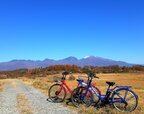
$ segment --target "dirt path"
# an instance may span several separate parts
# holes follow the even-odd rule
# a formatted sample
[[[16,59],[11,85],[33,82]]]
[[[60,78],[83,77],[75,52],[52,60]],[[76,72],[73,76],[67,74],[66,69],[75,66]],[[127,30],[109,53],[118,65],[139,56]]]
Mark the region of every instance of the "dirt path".
[[[21,114],[23,113],[19,107],[18,104],[17,96],[20,95],[26,96],[24,97],[27,98],[28,102],[28,103],[25,104],[29,104],[29,108],[28,106],[27,108],[31,109],[32,114],[72,114],[76,113],[74,112],[69,109],[65,107],[60,104],[53,103],[46,101],[47,97],[45,96],[39,91],[34,88],[29,86],[25,84],[21,81],[17,80],[9,80],[4,89],[3,92],[0,93],[0,114]],[[24,114],[28,114],[25,109],[25,111]],[[24,107],[26,106],[21,106]]]

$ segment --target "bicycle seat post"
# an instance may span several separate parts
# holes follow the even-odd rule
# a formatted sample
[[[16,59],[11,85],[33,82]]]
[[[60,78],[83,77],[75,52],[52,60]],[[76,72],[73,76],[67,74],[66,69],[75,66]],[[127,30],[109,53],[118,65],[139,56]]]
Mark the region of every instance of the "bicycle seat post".
[[[106,93],[109,91],[110,87],[110,85],[108,85]]]
[[[68,72],[66,72],[66,71],[62,73],[63,77],[62,76],[62,80],[65,80],[67,75],[70,73]]]
[[[107,98],[108,99],[111,93],[110,88],[112,85],[108,85],[106,92]]]
[[[90,86],[93,78],[93,74],[91,73],[89,74],[88,75],[88,89]]]

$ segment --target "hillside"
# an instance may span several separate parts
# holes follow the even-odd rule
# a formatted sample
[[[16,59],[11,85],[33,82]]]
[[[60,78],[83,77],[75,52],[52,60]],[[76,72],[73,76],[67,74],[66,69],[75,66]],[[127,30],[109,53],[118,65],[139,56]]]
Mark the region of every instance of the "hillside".
[[[133,65],[122,61],[117,61],[109,59],[98,57],[93,56],[89,56],[81,59],[77,59],[76,57],[70,57],[63,59],[60,60],[46,59],[42,61],[38,60],[37,61],[31,60],[14,60],[7,62],[1,62],[0,65],[0,71],[14,70],[19,69],[25,68],[30,69],[42,67],[45,67],[53,65],[68,64],[72,64],[83,67],[84,66],[90,65],[91,66],[110,66],[114,65],[123,66],[131,66]]]

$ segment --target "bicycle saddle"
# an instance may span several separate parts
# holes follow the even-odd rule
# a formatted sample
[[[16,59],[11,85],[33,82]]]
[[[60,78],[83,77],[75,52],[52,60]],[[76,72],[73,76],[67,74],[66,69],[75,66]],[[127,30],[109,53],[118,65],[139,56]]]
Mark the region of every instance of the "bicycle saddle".
[[[105,82],[110,86],[116,85],[115,84],[115,82],[107,82],[109,81]]]
[[[81,79],[77,79],[77,81],[84,81]]]
[[[66,71],[61,74],[63,75],[68,75],[69,73],[70,72],[66,72]]]

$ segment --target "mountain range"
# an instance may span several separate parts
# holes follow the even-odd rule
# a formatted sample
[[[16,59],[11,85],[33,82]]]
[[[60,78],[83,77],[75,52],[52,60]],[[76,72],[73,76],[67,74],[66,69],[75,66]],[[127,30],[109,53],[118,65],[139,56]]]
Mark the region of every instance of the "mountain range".
[[[68,57],[64,59],[59,60],[47,59],[41,61],[39,60],[33,61],[35,60],[14,60],[7,62],[1,62],[0,65],[0,71],[14,70],[18,69],[25,68],[31,69],[41,67],[46,67],[51,65],[66,64],[72,64],[77,65],[82,67],[87,65],[96,66],[109,66],[113,65],[126,66],[130,66],[134,65],[126,62],[121,61],[117,61],[113,60],[100,57],[90,56],[85,57],[81,59],[78,59],[75,57],[70,56],[72,57]]]

